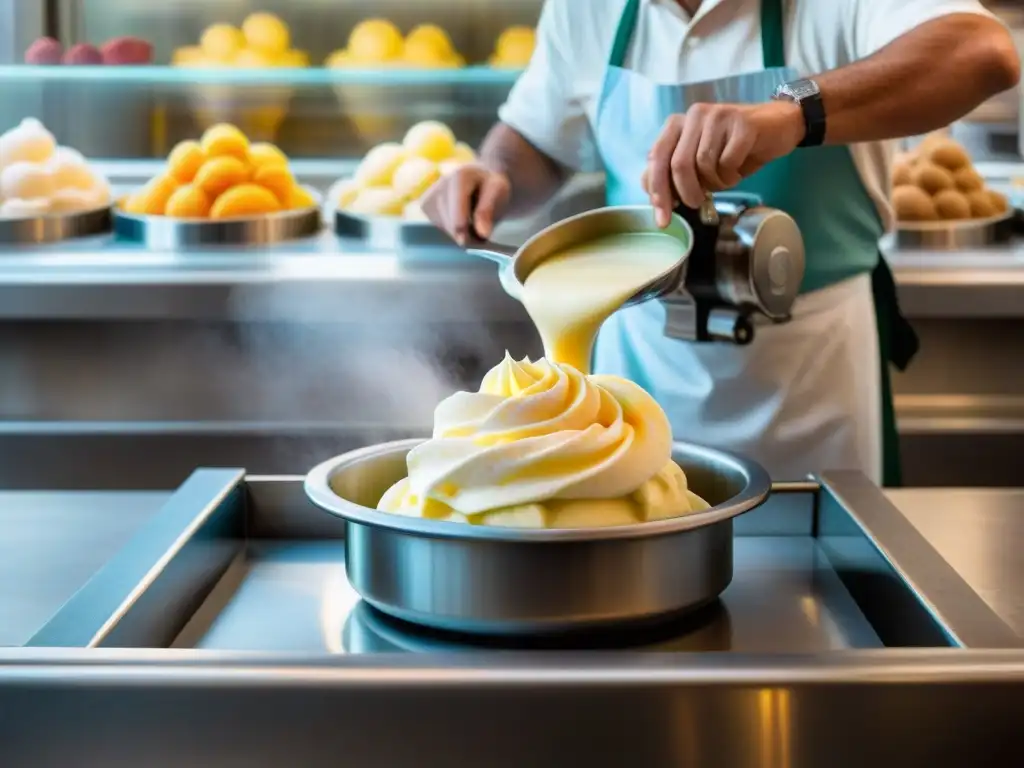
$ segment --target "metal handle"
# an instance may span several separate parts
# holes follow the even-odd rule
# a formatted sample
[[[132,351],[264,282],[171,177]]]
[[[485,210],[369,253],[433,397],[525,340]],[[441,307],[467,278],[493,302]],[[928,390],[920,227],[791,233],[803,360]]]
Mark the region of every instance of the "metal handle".
[[[487,259],[496,263],[502,267],[509,266],[517,252],[518,248],[501,244],[491,241],[480,239],[470,236],[463,249],[469,254]]]

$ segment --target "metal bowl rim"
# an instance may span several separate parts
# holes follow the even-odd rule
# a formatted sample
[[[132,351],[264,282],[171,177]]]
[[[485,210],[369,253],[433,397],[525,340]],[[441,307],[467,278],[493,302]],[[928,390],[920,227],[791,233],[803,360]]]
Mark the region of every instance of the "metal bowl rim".
[[[47,213],[34,216],[14,217],[0,217],[0,223],[16,225],[40,221],[72,221],[113,212],[117,204],[113,202],[99,207],[67,212]]]
[[[321,215],[323,196],[314,188],[303,185],[301,186],[314,197],[316,204],[310,207],[270,213],[257,216],[225,218],[226,219],[190,218],[127,213],[121,206],[128,195],[120,198],[111,205],[112,214],[116,218],[139,223],[148,227],[165,224],[179,228],[213,228],[223,225],[255,223],[265,221],[300,219],[315,213]]]
[[[418,438],[382,443],[354,450],[327,460],[313,468],[306,476],[304,486],[307,497],[318,507],[349,522],[408,534],[436,538],[465,539],[530,543],[588,541],[647,538],[678,533],[722,522],[756,508],[768,498],[771,488],[771,480],[766,470],[757,463],[728,452],[693,443],[679,441],[673,442],[673,455],[678,451],[701,454],[717,463],[729,465],[746,476],[746,485],[741,491],[727,501],[700,512],[669,519],[630,525],[595,528],[560,529],[526,529],[476,525],[404,516],[354,504],[337,495],[331,487],[330,480],[338,470],[349,465],[402,450],[408,451],[424,441]]]
[[[1013,218],[1014,212],[1012,208],[1010,210],[992,217],[972,219],[941,221],[910,222],[896,221],[896,230],[912,233],[925,233],[955,231],[972,231],[981,229],[1008,221]]]
[[[527,275],[519,275],[520,266],[523,262],[519,257],[552,232],[577,221],[597,217],[601,215],[616,212],[632,213],[637,212],[651,212],[653,218],[653,207],[645,204],[627,204],[601,207],[580,212],[554,222],[528,238],[516,251],[512,259],[513,275],[519,284],[524,285]],[[684,260],[692,254],[695,236],[692,227],[683,217],[673,211],[671,217],[673,222],[683,227],[689,238],[687,245],[687,255]],[[681,266],[677,263],[651,280],[652,283],[663,279]],[[653,229],[652,232],[665,232],[665,229]]]

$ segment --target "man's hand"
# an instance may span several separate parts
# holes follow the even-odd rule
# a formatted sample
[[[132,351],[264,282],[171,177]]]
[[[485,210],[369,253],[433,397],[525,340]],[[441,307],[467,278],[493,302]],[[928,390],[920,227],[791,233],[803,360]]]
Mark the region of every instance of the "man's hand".
[[[509,201],[511,188],[509,177],[504,174],[495,172],[475,162],[446,174],[431,187],[421,200],[422,210],[432,222],[461,245],[465,245],[471,234],[486,239],[490,238],[495,224],[505,212]]]
[[[655,210],[658,226],[667,226],[673,209],[679,201],[692,208],[699,208],[708,192],[729,189],[770,162],[793,151],[804,138],[805,128],[802,112],[798,105],[785,101],[773,101],[759,105],[695,104],[686,113],[670,116],[651,150],[641,182]]]

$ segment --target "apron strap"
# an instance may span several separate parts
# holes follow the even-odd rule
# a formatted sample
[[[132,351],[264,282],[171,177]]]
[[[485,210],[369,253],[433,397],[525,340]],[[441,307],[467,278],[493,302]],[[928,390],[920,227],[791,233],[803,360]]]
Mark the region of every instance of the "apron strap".
[[[628,0],[619,21],[608,63],[609,66],[621,68],[624,64],[639,14],[640,0]]]
[[[786,67],[785,58],[783,12],[783,0],[761,0],[761,39],[764,70]]]

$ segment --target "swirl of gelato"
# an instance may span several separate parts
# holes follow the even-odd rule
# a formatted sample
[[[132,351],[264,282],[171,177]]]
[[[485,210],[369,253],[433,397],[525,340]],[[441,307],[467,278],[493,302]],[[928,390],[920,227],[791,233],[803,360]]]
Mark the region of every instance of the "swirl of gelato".
[[[486,375],[478,392],[457,392],[436,407],[433,437],[411,450],[407,458],[408,476],[386,492],[377,507],[388,512],[470,523],[522,527],[585,527],[627,524],[678,516],[709,507],[687,488],[685,473],[671,459],[672,437],[668,418],[651,396],[638,385],[616,376],[584,375],[572,367],[544,359],[515,361],[507,357]]]

